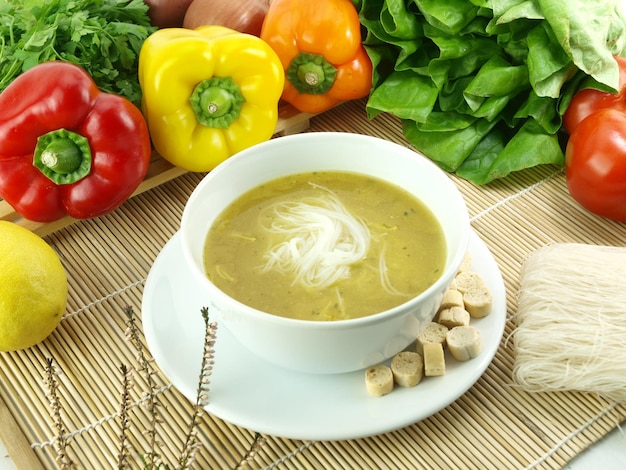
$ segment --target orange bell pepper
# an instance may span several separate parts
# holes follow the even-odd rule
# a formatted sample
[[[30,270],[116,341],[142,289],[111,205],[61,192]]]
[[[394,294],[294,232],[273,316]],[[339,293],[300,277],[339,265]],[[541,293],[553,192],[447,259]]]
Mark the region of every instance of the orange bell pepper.
[[[350,0],[273,0],[265,17],[260,37],[270,45],[278,55],[285,70],[286,77],[282,99],[302,112],[317,113],[324,111],[343,101],[361,98],[368,95],[372,86],[372,64],[362,44],[361,35],[361,26],[356,8]]]

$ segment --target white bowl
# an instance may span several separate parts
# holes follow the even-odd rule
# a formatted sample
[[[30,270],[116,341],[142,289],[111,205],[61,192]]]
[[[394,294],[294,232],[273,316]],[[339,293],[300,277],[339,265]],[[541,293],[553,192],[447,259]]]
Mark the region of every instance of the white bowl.
[[[231,157],[209,173],[193,191],[183,212],[180,231],[186,263],[205,291],[210,312],[249,350],[271,362],[289,369],[309,373],[343,373],[368,367],[386,360],[412,343],[423,327],[432,320],[447,288],[455,275],[467,250],[470,230],[467,209],[460,193],[447,174],[425,157],[410,149],[382,139],[357,134],[312,132],[276,138],[247,149]],[[322,170],[351,171],[382,178],[407,190],[427,205],[439,220],[446,238],[447,258],[445,269],[440,278],[423,293],[399,306],[367,317],[337,321],[310,321],[291,319],[258,311],[231,298],[210,282],[203,268],[203,252],[206,236],[215,218],[232,202],[247,191],[265,182],[285,175]]]

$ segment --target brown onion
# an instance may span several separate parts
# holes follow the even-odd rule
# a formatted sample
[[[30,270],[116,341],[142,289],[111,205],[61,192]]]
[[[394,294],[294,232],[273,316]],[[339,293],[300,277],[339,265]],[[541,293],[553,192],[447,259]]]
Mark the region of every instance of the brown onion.
[[[151,24],[160,28],[171,27],[182,27],[185,14],[192,0],[144,0],[149,7],[148,14],[151,20]]]
[[[184,28],[194,29],[199,26],[206,25],[219,25],[227,27],[237,31],[254,35],[260,36],[262,24],[269,7],[269,0],[193,0],[186,13],[183,22]]]

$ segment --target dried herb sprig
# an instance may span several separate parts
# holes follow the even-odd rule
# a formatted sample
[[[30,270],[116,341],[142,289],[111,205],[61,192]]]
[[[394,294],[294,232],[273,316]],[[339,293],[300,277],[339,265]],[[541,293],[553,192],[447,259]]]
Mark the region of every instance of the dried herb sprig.
[[[150,414],[150,424],[148,429],[144,431],[149,443],[149,451],[142,456],[142,459],[146,470],[152,470],[160,468],[160,457],[158,451],[159,442],[157,438],[157,426],[162,421],[159,415],[158,408],[159,404],[156,398],[156,382],[154,376],[156,372],[152,366],[152,360],[147,357],[144,350],[143,344],[139,336],[139,329],[137,325],[134,312],[132,306],[126,306],[124,310],[127,319],[126,324],[127,327],[125,332],[127,339],[135,346],[138,369],[145,379],[148,387],[148,391],[145,396],[146,400],[145,404],[147,409]]]
[[[235,468],[235,470],[243,469],[249,466],[249,465],[254,459],[256,455],[265,442],[266,440],[264,436],[258,432],[256,432],[253,440],[250,447],[239,464]]]
[[[51,413],[57,434],[55,445],[55,451],[58,453],[56,458],[62,469],[67,470],[77,467],[67,453],[67,444],[66,433],[61,413],[62,407],[58,394],[58,384],[57,377],[61,372],[54,364],[53,358],[46,358],[47,364],[45,370],[45,383],[47,387],[47,396],[51,409]]]
[[[215,360],[214,349],[216,339],[217,323],[209,321],[209,308],[203,307],[201,311],[205,324],[204,348],[198,384],[197,394],[189,429],[176,469],[189,469],[195,460],[196,453],[201,444],[198,440],[197,430],[202,412],[208,401],[210,378]],[[151,449],[141,457],[145,470],[169,470],[169,466],[163,463],[156,450],[160,444],[157,439],[157,425],[162,422],[157,412],[155,370],[151,365],[153,361],[145,353],[132,307],[128,306],[124,309],[127,318],[126,325],[126,336],[136,349],[139,369],[145,377],[149,391],[145,395],[151,415],[150,429],[146,433],[149,437]],[[57,459],[63,470],[73,470],[76,466],[67,453],[68,444],[61,414],[62,408],[58,395],[58,384],[56,376],[61,373],[54,365],[54,360],[50,357],[47,361],[45,383],[48,389],[47,395],[51,408],[51,413],[57,433],[55,444]],[[126,468],[129,462],[129,451],[128,434],[131,422],[129,412],[131,407],[130,391],[134,383],[132,369],[122,364],[120,368],[123,380],[119,416],[121,426],[118,461],[118,470]],[[266,439],[259,433],[255,433],[253,441],[243,458],[235,468],[242,469],[248,466],[255,457]]]
[[[197,438],[197,432],[196,428],[203,409],[208,403],[210,376],[212,372],[214,363],[214,347],[216,339],[217,323],[209,321],[209,312],[207,307],[202,307],[201,312],[205,325],[204,347],[199,377],[196,401],[193,408],[193,413],[186,439],[179,460],[179,469],[186,469],[190,468],[195,458],[196,452],[200,444]]]
[[[129,410],[130,408],[130,390],[132,386],[132,372],[125,364],[119,367],[121,368],[123,384],[119,415],[120,424],[121,428],[119,441],[120,449],[118,457],[118,469],[122,470],[128,462],[129,455],[128,432],[130,428]]]

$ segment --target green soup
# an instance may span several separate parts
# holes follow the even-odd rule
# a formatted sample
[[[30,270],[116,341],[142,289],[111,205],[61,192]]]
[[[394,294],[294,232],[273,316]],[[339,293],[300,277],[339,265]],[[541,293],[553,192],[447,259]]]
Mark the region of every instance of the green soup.
[[[443,272],[446,260],[446,241],[438,220],[423,203],[404,190],[380,179],[354,173],[329,171],[292,175],[274,180],[253,189],[232,203],[215,221],[208,233],[204,249],[204,263],[207,276],[218,288],[239,301],[259,310],[282,316],[307,320],[340,320],[366,316],[386,310],[401,304],[421,293],[434,283]]]

